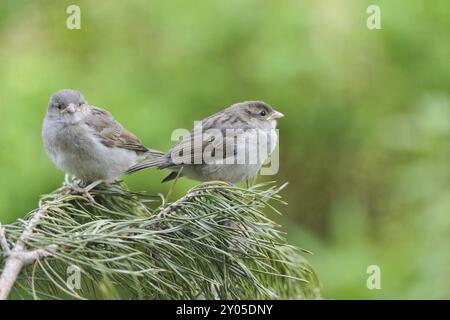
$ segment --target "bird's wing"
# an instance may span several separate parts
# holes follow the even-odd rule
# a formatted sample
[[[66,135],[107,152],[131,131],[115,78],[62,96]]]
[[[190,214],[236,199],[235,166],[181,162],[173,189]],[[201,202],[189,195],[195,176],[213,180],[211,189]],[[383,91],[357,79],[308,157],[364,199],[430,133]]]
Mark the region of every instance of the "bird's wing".
[[[222,123],[218,123],[221,119],[221,115],[217,114],[205,119],[202,123],[202,128],[196,128],[174,146],[171,149],[168,154],[172,161],[163,167],[170,167],[175,165],[190,164],[195,164],[199,160],[203,162],[203,157],[210,156],[225,159],[230,157],[235,158],[237,151],[237,138],[240,132],[235,130],[227,130],[235,128],[226,126]],[[241,125],[242,131],[243,132],[251,127],[246,125]]]
[[[169,152],[172,162],[169,166],[174,164],[178,165],[187,164],[197,164],[199,160],[203,163],[203,158],[209,155],[212,157],[219,157],[219,153],[223,159],[236,154],[236,144],[234,139],[230,137],[219,138],[213,135],[209,137],[207,134],[195,133],[191,133],[174,146]]]
[[[135,135],[124,128],[121,124],[116,121],[110,113],[102,109],[95,107],[93,107],[90,114],[85,121],[86,125],[93,129],[103,145],[110,147],[114,147],[126,149],[141,153],[145,153],[149,151],[149,149],[143,145]]]

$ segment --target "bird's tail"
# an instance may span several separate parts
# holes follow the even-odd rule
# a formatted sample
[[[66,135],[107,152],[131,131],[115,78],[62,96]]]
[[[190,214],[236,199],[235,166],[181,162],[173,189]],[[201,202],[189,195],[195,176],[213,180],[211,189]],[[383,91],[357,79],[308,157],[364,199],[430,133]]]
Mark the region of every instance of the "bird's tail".
[[[147,148],[147,151],[145,152],[145,156],[150,158],[154,158],[163,156],[164,154],[164,152],[159,151],[159,150]]]
[[[127,170],[127,173],[130,174],[147,168],[154,167],[160,168],[164,166],[167,162],[167,158],[166,158],[163,153],[161,156],[161,154],[158,156],[153,158],[139,163],[131,167]]]

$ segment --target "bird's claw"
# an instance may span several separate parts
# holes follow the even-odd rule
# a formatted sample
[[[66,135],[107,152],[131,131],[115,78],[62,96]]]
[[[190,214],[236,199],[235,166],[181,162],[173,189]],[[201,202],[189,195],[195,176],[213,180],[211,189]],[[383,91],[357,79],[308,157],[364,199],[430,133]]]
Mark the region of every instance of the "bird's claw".
[[[91,202],[95,202],[94,198],[90,193],[91,190],[101,183],[101,181],[97,181],[85,187],[81,187],[75,184],[75,183],[65,185],[66,193],[74,195],[80,195],[86,198]]]
[[[80,186],[70,185],[66,185],[63,191],[64,194],[77,195],[78,195],[82,196],[86,198],[91,202],[95,202],[94,198],[93,197],[86,188],[78,187]]]
[[[80,195],[86,198],[91,202],[95,202],[95,200],[93,196],[90,193],[88,189],[89,188],[84,188],[78,187],[72,186],[74,187],[71,187],[70,193],[76,195]]]

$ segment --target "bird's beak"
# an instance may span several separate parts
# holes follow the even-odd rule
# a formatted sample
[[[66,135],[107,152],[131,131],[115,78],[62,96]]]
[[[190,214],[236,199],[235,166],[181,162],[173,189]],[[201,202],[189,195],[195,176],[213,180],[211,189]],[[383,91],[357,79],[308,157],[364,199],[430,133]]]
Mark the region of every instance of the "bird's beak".
[[[65,110],[70,113],[74,113],[78,111],[79,109],[75,104],[71,103],[66,107],[66,109]]]
[[[284,117],[284,114],[280,113],[282,112],[275,111],[269,116],[268,120],[276,120],[281,118]]]

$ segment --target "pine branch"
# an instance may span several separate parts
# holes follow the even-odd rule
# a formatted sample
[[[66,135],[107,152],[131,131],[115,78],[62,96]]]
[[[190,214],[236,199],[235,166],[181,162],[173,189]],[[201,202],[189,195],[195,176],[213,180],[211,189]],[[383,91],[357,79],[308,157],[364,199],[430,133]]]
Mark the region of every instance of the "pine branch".
[[[44,206],[32,214],[27,226],[25,228],[14,246],[11,250],[6,238],[4,228],[0,226],[0,241],[4,257],[6,257],[5,266],[0,277],[0,300],[5,300],[8,296],[22,268],[44,257],[51,255],[56,250],[56,246],[50,245],[42,249],[36,249],[29,252],[26,248],[26,242],[33,232],[36,225],[39,221],[47,212],[47,206]]]
[[[100,186],[91,192],[95,199],[94,204],[81,196],[66,194],[64,187],[42,199],[38,210],[32,212],[26,221],[20,221],[4,227],[10,243],[16,243],[11,251],[3,232],[0,232],[0,244],[6,257],[0,263],[5,263],[0,279],[10,279],[0,283],[0,291],[5,299],[16,279],[11,295],[18,298],[54,299],[75,298],[79,299],[100,298],[166,299],[245,299],[284,298],[316,298],[318,294],[318,282],[314,272],[293,247],[287,245],[277,225],[263,214],[263,210],[275,210],[271,203],[283,203],[278,194],[282,187],[271,185],[258,185],[248,189],[217,182],[198,185],[172,204],[167,204],[162,196],[131,192],[122,185]],[[69,278],[74,275],[68,270],[79,271],[79,286],[70,285]]]

